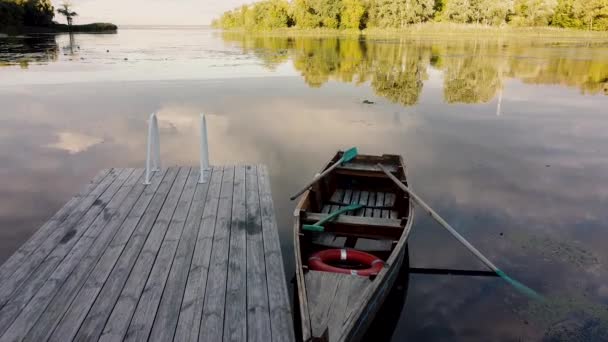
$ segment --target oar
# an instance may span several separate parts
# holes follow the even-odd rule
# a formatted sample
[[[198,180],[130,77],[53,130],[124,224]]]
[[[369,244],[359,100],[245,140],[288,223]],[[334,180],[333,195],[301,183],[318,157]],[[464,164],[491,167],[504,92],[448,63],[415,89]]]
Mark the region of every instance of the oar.
[[[335,163],[322,173],[314,178],[314,179],[301,190],[291,197],[290,200],[294,200],[301,195],[313,185],[316,183],[339,166],[354,159],[357,156],[358,152],[356,147],[353,147],[344,152],[341,158]]]
[[[449,232],[473,254],[500,277],[524,294],[534,299],[543,300],[543,297],[532,289],[505,274],[504,272],[497,267],[483,255],[465,239],[417,195],[410,189],[406,186],[387,169],[383,165],[379,164],[378,165],[389,178],[394,182],[404,191],[410,194],[414,201],[427,211],[433,219],[434,219]]]
[[[320,220],[314,224],[310,225],[306,224],[302,226],[303,230],[321,232],[325,231],[324,230],[323,224],[334,219],[340,215],[347,212],[357,210],[364,206],[357,204],[353,204],[346,207],[340,209],[330,214],[324,218]]]

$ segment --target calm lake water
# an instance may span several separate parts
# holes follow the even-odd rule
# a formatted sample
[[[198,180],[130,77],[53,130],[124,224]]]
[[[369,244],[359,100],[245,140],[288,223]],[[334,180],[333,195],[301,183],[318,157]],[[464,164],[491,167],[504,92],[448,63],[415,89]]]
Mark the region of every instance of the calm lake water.
[[[388,340],[471,341],[608,341],[608,41],[527,39],[423,38],[386,39],[322,37],[253,37],[198,28],[124,28],[112,35],[52,35],[0,39],[0,262],[7,258],[101,168],[144,166],[148,114],[157,111],[161,128],[161,159],[165,165],[198,165],[198,113],[207,113],[212,164],[259,162],[269,165],[288,277],[293,274],[291,220],[294,204],[287,199],[339,149],[356,145],[364,153],[396,153],[405,156],[411,185],[459,231],[506,272],[546,296],[546,304],[528,300],[497,278],[405,274],[375,326]],[[478,270],[484,267],[442,229],[419,211],[410,240],[410,266]]]

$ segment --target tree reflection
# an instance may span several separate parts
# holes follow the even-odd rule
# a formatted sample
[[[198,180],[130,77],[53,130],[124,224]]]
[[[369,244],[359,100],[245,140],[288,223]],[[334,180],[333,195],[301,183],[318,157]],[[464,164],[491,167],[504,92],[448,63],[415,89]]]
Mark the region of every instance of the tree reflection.
[[[369,82],[377,95],[404,106],[417,105],[430,67],[442,71],[444,101],[448,103],[463,103],[468,104],[489,103],[502,92],[506,78],[515,78],[530,84],[555,84],[578,88],[584,94],[608,94],[608,62],[594,44],[587,44],[584,53],[592,54],[588,60],[581,60],[577,55],[559,56],[551,49],[545,48],[555,43],[545,42],[514,41],[505,39],[489,40],[468,39],[458,40],[375,39],[363,37],[342,37],[334,36],[312,37],[308,36],[286,37],[258,37],[232,32],[223,34],[225,40],[237,43],[247,53],[253,53],[270,69],[274,69],[280,64],[292,60],[294,68],[299,71],[308,86],[317,88],[322,86],[330,80],[358,84]]]
[[[4,38],[0,46],[0,66],[6,66],[19,65],[22,69],[27,69],[30,63],[41,63],[57,61],[59,49],[54,35],[35,35],[33,36],[21,36]]]

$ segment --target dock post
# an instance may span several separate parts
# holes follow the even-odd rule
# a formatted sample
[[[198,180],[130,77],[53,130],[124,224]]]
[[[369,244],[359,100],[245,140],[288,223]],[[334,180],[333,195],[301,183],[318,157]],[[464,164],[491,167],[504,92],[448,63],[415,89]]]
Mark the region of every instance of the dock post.
[[[158,121],[156,115],[156,113],[152,113],[149,118],[148,125],[147,152],[145,178],[144,184],[148,185],[151,184],[151,178],[153,173],[159,171],[161,167],[160,160],[160,151],[159,132]]]
[[[201,119],[200,130],[200,170],[199,183],[206,183],[207,181],[205,175],[205,171],[210,170],[209,159],[208,143],[207,132],[206,118],[204,114],[199,115]]]

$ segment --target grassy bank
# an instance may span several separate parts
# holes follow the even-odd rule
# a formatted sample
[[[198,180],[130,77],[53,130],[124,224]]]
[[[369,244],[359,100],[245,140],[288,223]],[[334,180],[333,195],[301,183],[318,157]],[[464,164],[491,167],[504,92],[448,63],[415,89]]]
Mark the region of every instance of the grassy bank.
[[[308,29],[300,29],[295,27],[270,30],[261,30],[255,31],[240,29],[225,30],[223,31],[250,33],[257,35],[272,36],[333,36],[337,35],[346,36],[356,36],[363,35],[371,38],[378,37],[394,38],[405,36],[417,37],[424,36],[445,38],[476,37],[486,38],[501,37],[524,38],[548,38],[579,39],[579,38],[608,40],[608,31],[588,31],[551,27],[515,27],[506,25],[498,27],[492,26],[469,24],[441,23],[425,23],[423,24],[410,25],[402,29],[386,29],[370,28],[362,30],[343,30],[322,28]]]

